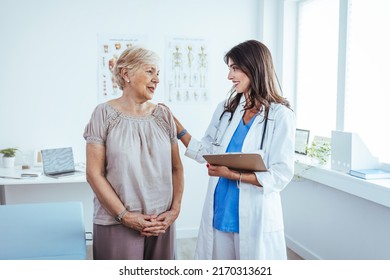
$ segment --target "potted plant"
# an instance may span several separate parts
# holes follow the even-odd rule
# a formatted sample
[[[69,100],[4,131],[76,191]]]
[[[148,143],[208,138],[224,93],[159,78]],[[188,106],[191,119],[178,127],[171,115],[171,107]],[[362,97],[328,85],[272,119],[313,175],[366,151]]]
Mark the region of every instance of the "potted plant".
[[[10,168],[14,166],[16,151],[18,151],[18,149],[16,148],[8,148],[0,150],[0,153],[3,154],[3,167],[8,168]]]
[[[331,154],[331,146],[329,143],[325,142],[320,143],[322,142],[313,141],[310,147],[307,148],[307,155],[312,158],[317,160],[320,165],[324,165],[328,162],[330,154]]]

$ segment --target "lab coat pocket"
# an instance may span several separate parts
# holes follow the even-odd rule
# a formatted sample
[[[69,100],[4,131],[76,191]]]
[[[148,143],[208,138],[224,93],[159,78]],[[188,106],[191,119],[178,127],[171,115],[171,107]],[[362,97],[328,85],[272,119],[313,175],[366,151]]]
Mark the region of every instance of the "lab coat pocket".
[[[283,216],[281,204],[280,197],[278,193],[271,193],[263,196],[263,222],[264,220],[263,231],[266,232],[271,232],[278,231],[283,229]]]

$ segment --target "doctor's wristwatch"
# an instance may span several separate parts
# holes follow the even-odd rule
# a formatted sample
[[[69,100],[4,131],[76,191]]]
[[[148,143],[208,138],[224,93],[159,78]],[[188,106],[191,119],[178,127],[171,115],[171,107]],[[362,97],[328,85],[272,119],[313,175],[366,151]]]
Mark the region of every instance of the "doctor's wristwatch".
[[[115,217],[115,220],[120,223],[122,223],[122,219],[125,214],[126,214],[127,210],[128,209],[126,209],[122,211],[119,215]]]

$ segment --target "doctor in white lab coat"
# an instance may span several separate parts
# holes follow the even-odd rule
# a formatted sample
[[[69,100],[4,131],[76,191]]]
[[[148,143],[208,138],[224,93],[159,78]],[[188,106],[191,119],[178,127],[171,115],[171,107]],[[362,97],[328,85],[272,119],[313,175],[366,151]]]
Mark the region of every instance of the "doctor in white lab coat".
[[[277,92],[277,82],[270,52],[263,43],[253,40],[249,40],[234,47],[224,56],[229,69],[228,79],[232,80],[233,87],[229,98],[218,105],[203,138],[199,141],[192,137],[179,121],[175,118],[178,131],[178,137],[187,148],[185,155],[202,163],[206,162],[201,155],[211,153],[215,154],[229,152],[231,145],[238,145],[242,152],[261,153],[268,171],[264,172],[239,172],[226,167],[207,164],[210,178],[202,216],[195,255],[195,259],[287,259],[281,200],[280,193],[293,177],[294,158],[295,116],[287,100]],[[228,188],[238,188],[238,196],[225,199],[230,193],[223,193],[224,200],[216,196],[216,188],[223,192]],[[229,225],[227,230],[219,228],[220,219]],[[222,209],[222,217],[215,217],[217,209]],[[236,229],[230,229],[230,225],[236,221]],[[224,209],[234,209],[238,207],[236,212],[229,210],[226,215]],[[231,185],[221,183],[222,178]],[[238,130],[246,132],[240,134]]]

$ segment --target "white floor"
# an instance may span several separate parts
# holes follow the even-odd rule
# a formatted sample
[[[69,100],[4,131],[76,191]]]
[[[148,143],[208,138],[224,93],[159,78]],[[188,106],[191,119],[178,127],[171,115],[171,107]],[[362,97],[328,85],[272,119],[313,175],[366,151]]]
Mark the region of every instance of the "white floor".
[[[177,252],[176,250],[177,255],[177,259],[182,260],[192,260],[194,255],[196,244],[196,238],[190,238],[186,239],[178,239],[177,242]],[[291,249],[287,248],[287,254],[288,260],[304,260],[301,257],[291,250]]]
[[[179,260],[191,260],[193,259],[196,245],[196,238],[189,238],[185,239],[177,239],[177,247],[176,252],[178,261]],[[288,248],[287,249],[288,260],[302,260],[302,258],[294,252]],[[87,249],[87,258],[88,260],[92,260],[92,246],[88,244]]]

